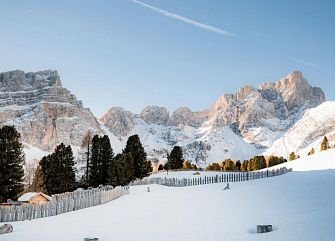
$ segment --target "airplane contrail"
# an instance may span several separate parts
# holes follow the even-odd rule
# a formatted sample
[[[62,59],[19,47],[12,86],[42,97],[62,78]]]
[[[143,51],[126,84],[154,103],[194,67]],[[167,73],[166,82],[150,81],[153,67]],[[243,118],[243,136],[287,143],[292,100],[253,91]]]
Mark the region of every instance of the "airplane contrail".
[[[232,37],[232,36],[236,36],[233,33],[217,28],[210,25],[199,22],[185,17],[166,11],[150,5],[139,1],[137,0],[129,0],[132,2],[140,5],[162,15],[175,19],[194,26],[201,28],[208,31]]]

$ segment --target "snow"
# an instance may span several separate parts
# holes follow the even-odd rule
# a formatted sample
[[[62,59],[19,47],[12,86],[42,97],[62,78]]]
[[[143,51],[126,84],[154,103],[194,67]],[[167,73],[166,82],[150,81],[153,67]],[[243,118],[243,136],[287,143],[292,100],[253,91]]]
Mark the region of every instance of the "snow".
[[[210,177],[218,175],[221,175],[228,172],[210,171],[200,171],[190,170],[188,171],[169,171],[168,173],[165,171],[160,171],[160,172],[156,174],[152,174],[150,177],[154,177],[169,178],[176,178],[180,179],[185,178],[197,178]],[[200,175],[192,175],[197,172]]]
[[[301,158],[281,164],[270,168],[271,169],[275,169],[283,167],[292,168],[294,172],[295,171],[303,171],[318,170],[335,169],[335,148],[333,148],[326,151],[320,152],[310,156],[301,157]]]
[[[267,149],[263,154],[266,155],[270,155],[272,154],[284,156],[286,158],[288,158],[289,153],[293,151],[297,154],[301,155],[305,155],[309,152],[312,147],[317,151],[319,150],[321,142],[324,136],[333,137],[328,139],[333,146],[335,139],[335,101],[328,101],[321,104],[315,108],[312,108],[306,111],[301,119],[294,124],[286,133],[273,142],[272,146]]]
[[[151,192],[147,192],[147,186],[139,186],[131,187],[131,194],[122,197],[109,203],[56,216],[29,221],[13,222],[14,232],[0,236],[1,241],[55,241],[62,240],[81,241],[86,237],[97,237],[101,240],[148,241],[201,241],[205,240],[218,241],[224,240],[235,241],[243,240],[260,241],[270,240],[275,241],[286,241],[295,240],[313,241],[317,240],[330,241],[335,240],[335,206],[333,202],[335,195],[335,148],[314,155],[283,164],[301,172],[293,172],[280,176],[230,184],[231,188],[228,192],[222,190],[225,184],[215,184],[180,188],[155,185],[150,185]],[[256,227],[260,224],[272,224],[274,228],[273,232],[265,234],[256,234]],[[184,177],[194,172],[175,172],[175,176]],[[205,172],[214,174],[217,172]]]
[[[36,196],[41,194],[43,196],[49,200],[53,199],[49,196],[43,193],[39,192],[29,192],[24,194],[18,198],[18,201],[22,202],[26,202],[29,201]]]
[[[25,159],[27,163],[32,163],[41,160],[42,158],[43,157],[50,154],[51,153],[42,150],[36,147],[31,146],[26,143],[23,143],[24,148],[23,149],[23,150],[25,154]]]

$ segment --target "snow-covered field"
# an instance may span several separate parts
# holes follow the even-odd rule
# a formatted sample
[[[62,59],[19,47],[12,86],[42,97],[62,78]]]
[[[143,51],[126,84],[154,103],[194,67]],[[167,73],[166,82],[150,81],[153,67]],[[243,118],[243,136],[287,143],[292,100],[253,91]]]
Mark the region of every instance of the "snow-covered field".
[[[153,174],[149,177],[174,178],[198,178],[209,177],[223,174],[226,172],[210,171],[199,171],[190,170],[186,171],[170,171],[168,172],[164,171],[160,171],[160,172],[156,174]],[[195,173],[199,173],[199,175],[192,175]]]
[[[0,236],[0,241],[67,241],[81,241],[86,237],[98,237],[100,241],[111,240],[137,241],[141,240],[150,241],[201,241],[208,240],[219,241],[223,240],[232,241],[236,240],[307,241],[314,241],[318,240],[329,241],[335,240],[335,204],[335,170],[314,170],[320,164],[326,169],[326,165],[332,165],[328,168],[334,168],[332,162],[322,161],[327,159],[335,161],[334,150],[330,150],[311,157],[294,161],[288,164],[302,167],[306,163],[308,172],[293,172],[281,176],[231,184],[231,188],[228,192],[221,190],[225,184],[215,184],[181,188],[150,185],[151,192],[147,192],[147,186],[139,186],[131,187],[131,193],[107,204],[43,219],[12,223],[14,227],[13,233]],[[274,232],[263,234],[256,234],[256,224],[274,224]],[[313,160],[313,165],[307,163]]]

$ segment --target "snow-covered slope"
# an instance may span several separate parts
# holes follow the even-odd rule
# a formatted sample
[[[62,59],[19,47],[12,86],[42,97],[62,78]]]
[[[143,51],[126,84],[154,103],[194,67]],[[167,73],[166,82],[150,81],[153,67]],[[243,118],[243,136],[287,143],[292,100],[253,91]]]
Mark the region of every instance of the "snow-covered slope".
[[[51,217],[19,222],[13,222],[14,232],[9,234],[0,235],[0,241],[56,241],[60,240],[79,241],[87,237],[97,237],[101,240],[116,240],[133,241],[137,240],[156,241],[201,241],[205,240],[218,241],[224,240],[237,241],[243,240],[258,241],[270,240],[275,241],[295,241],[299,240],[310,241],[320,240],[327,241],[335,241],[335,230],[334,226],[335,214],[335,148],[326,151],[281,165],[293,168],[294,172],[279,176],[243,182],[231,183],[229,191],[222,191],[224,184],[215,184],[180,188],[151,185],[149,193],[146,186],[139,186],[131,187],[130,195],[125,196],[106,204]],[[275,231],[265,234],[256,234],[256,226],[260,224],[272,224]],[[169,177],[183,177],[190,176],[191,172],[170,172]],[[208,172],[209,176],[216,172]]]
[[[331,149],[325,151],[319,152],[313,155],[301,157],[301,158],[281,164],[270,168],[271,169],[275,169],[283,167],[292,168],[294,172],[295,171],[308,171],[319,170],[334,169],[335,171],[335,148],[331,148]]]
[[[295,123],[285,134],[275,141],[271,147],[265,151],[264,155],[269,155],[273,154],[277,155],[281,155],[287,158],[289,153],[293,151],[301,156],[305,156],[313,147],[317,153],[320,148],[320,143],[325,135],[329,140],[331,145],[333,145],[335,140],[335,101],[329,101],[323,103],[315,108],[310,109],[305,112],[302,118]]]
[[[14,232],[9,234],[0,235],[0,241],[57,241],[61,240],[72,241],[81,241],[88,237],[96,237],[100,240],[147,241],[202,241],[206,240],[217,241],[225,240],[234,241],[246,240],[251,241],[263,241],[267,240],[278,241],[314,241],[318,240],[331,241],[335,240],[335,230],[334,226],[335,214],[335,170],[324,170],[326,171],[295,172],[276,177],[236,183],[231,183],[229,191],[223,191],[224,184],[215,184],[191,187],[175,188],[154,185],[150,185],[150,193],[145,186],[131,187],[130,194],[109,203],[56,216],[29,221],[13,222]],[[272,224],[275,231],[265,234],[256,234],[256,226],[260,224]]]

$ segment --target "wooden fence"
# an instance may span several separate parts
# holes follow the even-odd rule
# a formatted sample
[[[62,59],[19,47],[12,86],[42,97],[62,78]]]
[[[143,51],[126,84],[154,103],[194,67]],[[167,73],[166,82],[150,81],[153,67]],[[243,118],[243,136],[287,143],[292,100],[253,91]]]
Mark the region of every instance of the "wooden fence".
[[[220,175],[200,177],[190,178],[180,178],[182,179],[174,178],[165,178],[157,177],[145,178],[140,180],[136,180],[130,183],[129,186],[141,185],[156,184],[175,187],[180,187],[200,185],[216,183],[235,182],[247,181],[256,179],[272,177],[281,175],[292,171],[292,169],[288,169],[285,167],[279,169],[273,170],[260,171],[250,172],[223,173]]]
[[[8,222],[30,220],[38,218],[53,216],[68,212],[90,207],[106,203],[124,195],[129,193],[129,187],[121,187],[119,186],[114,188],[110,187],[95,188],[93,189],[77,191],[54,195],[52,196],[52,200],[48,204],[32,205],[26,204],[10,206],[11,207],[0,207],[0,222]]]

